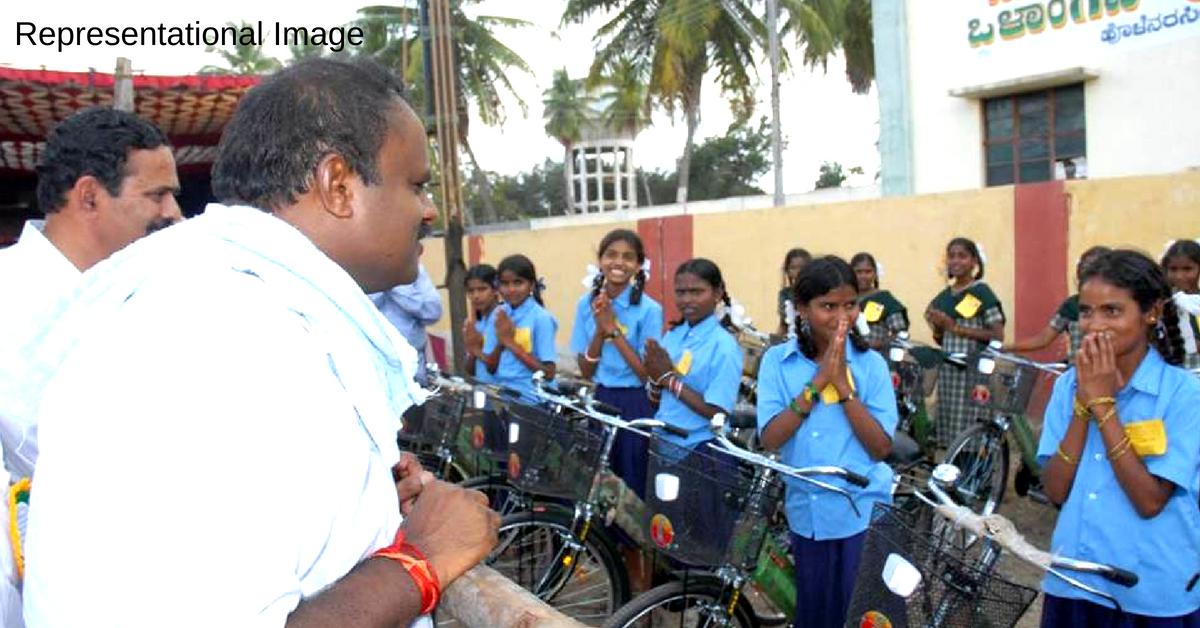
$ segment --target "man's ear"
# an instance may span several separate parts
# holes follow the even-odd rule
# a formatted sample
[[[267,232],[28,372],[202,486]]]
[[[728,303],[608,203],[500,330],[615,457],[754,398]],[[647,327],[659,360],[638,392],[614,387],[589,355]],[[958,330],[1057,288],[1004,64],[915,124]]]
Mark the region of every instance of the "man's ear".
[[[67,193],[67,206],[78,206],[87,215],[95,215],[110,196],[102,183],[94,175],[84,175],[77,179],[75,183]]]
[[[358,179],[342,155],[335,153],[330,153],[321,158],[317,165],[313,182],[314,191],[324,210],[336,218],[343,219],[349,218],[353,215],[354,185]]]

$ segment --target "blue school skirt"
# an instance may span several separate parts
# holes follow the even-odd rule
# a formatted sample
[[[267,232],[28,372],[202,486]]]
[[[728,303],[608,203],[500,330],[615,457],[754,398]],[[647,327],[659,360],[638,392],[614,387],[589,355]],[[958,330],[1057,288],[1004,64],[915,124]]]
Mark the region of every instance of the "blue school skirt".
[[[1115,610],[1086,600],[1063,598],[1045,594],[1043,602],[1041,624],[1041,628],[1200,628],[1200,609],[1180,617],[1152,617],[1119,612]]]
[[[617,436],[609,457],[610,468],[642,499],[645,497],[648,438],[622,429]],[[601,385],[596,385],[595,398],[621,410],[621,418],[627,420],[652,418],[654,413],[644,388],[639,387],[621,388],[611,388]]]
[[[796,573],[796,614],[793,628],[829,628],[845,626],[846,616],[853,591],[866,533],[865,531],[843,539],[813,540],[791,533],[790,538]]]

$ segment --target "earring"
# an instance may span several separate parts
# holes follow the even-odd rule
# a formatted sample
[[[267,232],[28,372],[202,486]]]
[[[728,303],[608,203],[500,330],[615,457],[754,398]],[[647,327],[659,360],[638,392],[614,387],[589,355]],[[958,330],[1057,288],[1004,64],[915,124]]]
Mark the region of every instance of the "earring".
[[[809,322],[806,318],[802,318],[800,322],[800,330],[803,335],[807,336],[811,336],[811,327]]]

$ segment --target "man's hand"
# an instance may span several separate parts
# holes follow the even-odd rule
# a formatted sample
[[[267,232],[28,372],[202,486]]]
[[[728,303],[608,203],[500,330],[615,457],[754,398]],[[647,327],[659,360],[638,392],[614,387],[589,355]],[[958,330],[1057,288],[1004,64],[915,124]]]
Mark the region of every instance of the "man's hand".
[[[425,471],[416,456],[409,452],[401,452],[398,464],[393,466],[392,471],[398,494],[401,512],[407,517],[423,487],[435,479],[431,472]]]
[[[482,561],[498,542],[499,514],[489,508],[486,496],[479,491],[469,490],[438,480],[433,480],[424,486],[418,499],[407,515],[403,525],[407,540],[423,552],[437,576],[443,590],[458,577]]]

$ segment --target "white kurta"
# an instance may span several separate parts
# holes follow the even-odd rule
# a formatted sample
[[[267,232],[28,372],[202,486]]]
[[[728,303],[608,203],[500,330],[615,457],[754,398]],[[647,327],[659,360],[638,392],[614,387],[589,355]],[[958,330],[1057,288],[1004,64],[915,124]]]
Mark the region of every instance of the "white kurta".
[[[389,429],[379,419],[399,425],[379,391],[370,345],[348,342],[344,329],[295,309],[296,300],[256,273],[202,261],[151,274],[118,309],[91,321],[94,326],[75,344],[45,389],[39,414],[42,451],[34,481],[27,548],[25,619],[29,627],[282,626],[300,601],[338,580],[373,550],[390,543],[401,520],[391,472],[396,452],[378,441]],[[204,246],[180,255],[204,257]],[[295,231],[265,235],[294,239]],[[360,291],[363,307],[373,310]],[[183,317],[198,324],[181,326]]]
[[[0,299],[4,300],[0,312],[0,404],[0,440],[3,444],[5,465],[15,478],[31,476],[38,450],[33,418],[23,402],[26,389],[20,385],[27,373],[30,355],[43,336],[69,305],[82,276],[79,270],[56,249],[41,232],[42,221],[26,221],[18,243],[0,251]]]

